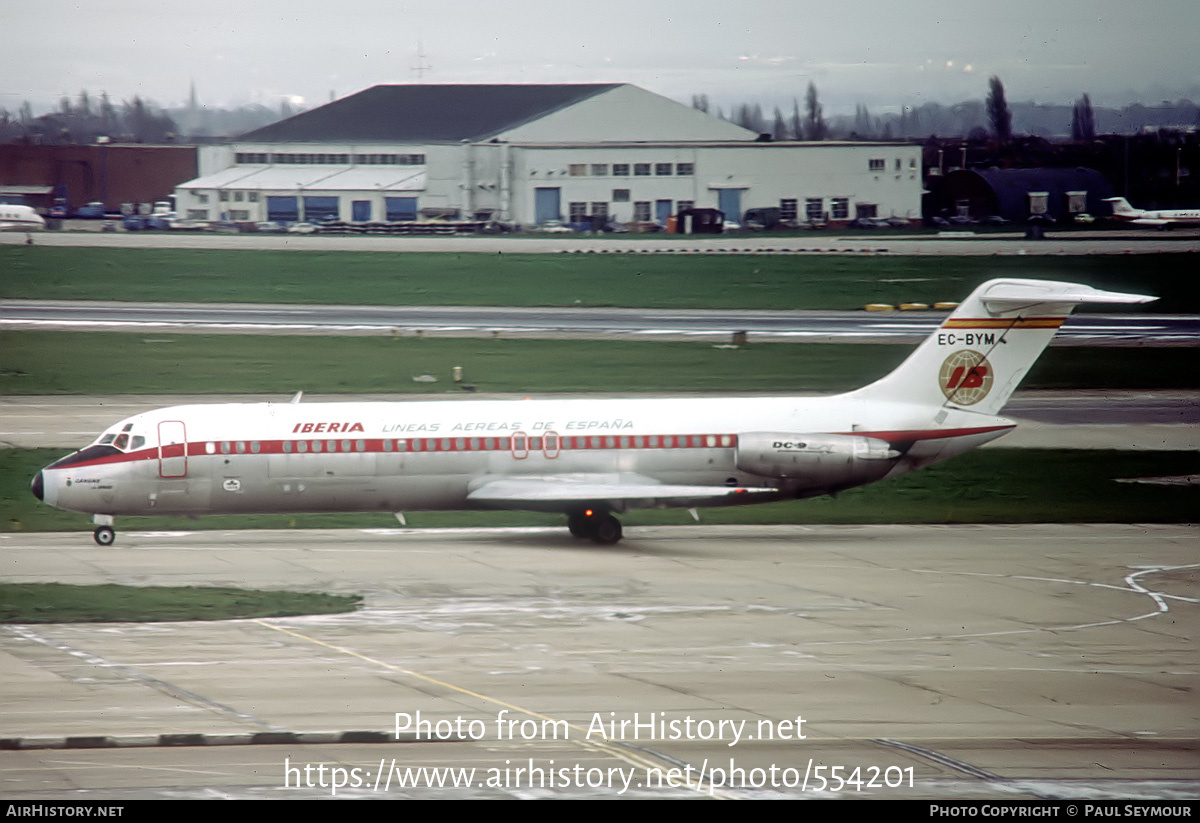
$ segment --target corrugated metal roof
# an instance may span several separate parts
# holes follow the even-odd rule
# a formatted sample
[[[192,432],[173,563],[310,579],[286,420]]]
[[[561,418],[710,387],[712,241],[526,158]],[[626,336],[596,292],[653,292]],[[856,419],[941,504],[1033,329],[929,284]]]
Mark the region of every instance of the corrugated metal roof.
[[[240,141],[285,142],[413,143],[452,143],[484,140],[619,86],[614,84],[476,85],[379,85],[243,135]]]

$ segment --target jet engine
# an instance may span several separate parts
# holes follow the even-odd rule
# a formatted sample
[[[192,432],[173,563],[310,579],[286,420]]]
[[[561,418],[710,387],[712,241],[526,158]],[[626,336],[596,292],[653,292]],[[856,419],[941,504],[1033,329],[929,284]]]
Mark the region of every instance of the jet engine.
[[[739,435],[736,460],[737,469],[760,476],[793,481],[787,484],[799,491],[833,491],[875,481],[888,473],[901,453],[885,441],[869,437],[851,435],[758,432]]]

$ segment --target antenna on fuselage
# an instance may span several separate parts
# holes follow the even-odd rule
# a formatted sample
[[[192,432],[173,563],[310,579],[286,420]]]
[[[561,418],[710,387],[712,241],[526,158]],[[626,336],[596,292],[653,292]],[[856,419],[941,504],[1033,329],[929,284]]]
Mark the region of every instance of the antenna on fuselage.
[[[296,393],[293,397],[290,402],[292,404],[299,404],[303,396],[303,391],[301,390]]]

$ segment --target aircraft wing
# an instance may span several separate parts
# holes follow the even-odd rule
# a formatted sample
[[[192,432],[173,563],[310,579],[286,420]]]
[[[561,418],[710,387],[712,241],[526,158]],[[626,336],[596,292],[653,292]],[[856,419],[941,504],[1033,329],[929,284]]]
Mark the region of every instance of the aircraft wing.
[[[776,493],[776,489],[717,486],[665,484],[637,474],[616,473],[612,474],[575,474],[540,476],[529,475],[484,477],[476,481],[467,497],[473,502],[494,507],[555,511],[565,510],[576,504],[617,503],[638,506],[652,506],[657,504],[688,506],[718,503],[721,499],[741,495],[768,495]]]

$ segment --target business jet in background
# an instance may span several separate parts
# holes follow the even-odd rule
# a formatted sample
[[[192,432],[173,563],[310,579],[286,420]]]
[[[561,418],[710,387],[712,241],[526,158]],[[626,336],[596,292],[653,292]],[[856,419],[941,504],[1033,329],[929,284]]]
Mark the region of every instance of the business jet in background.
[[[32,492],[50,506],[92,514],[97,544],[113,544],[115,516],[135,515],[389,511],[402,521],[405,510],[508,509],[564,513],[571,534],[608,545],[622,539],[622,528],[614,514],[637,508],[728,506],[824,495],[909,472],[968,451],[1013,429],[1014,422],[997,415],[1071,310],[1080,303],[1139,303],[1156,299],[1060,282],[1000,278],[981,285],[893,373],[858,391],[822,398],[780,397],[301,403],[182,405],[137,415],[114,424],[88,446],[42,469],[32,481]]]
[[[46,224],[44,218],[36,212],[32,207],[21,205],[0,204],[0,231],[31,231],[44,229]]]
[[[1112,203],[1113,212],[1112,218],[1136,225],[1167,229],[1176,225],[1200,225],[1200,209],[1158,210],[1145,210],[1133,208],[1124,197],[1120,197],[1105,198],[1105,202]]]

